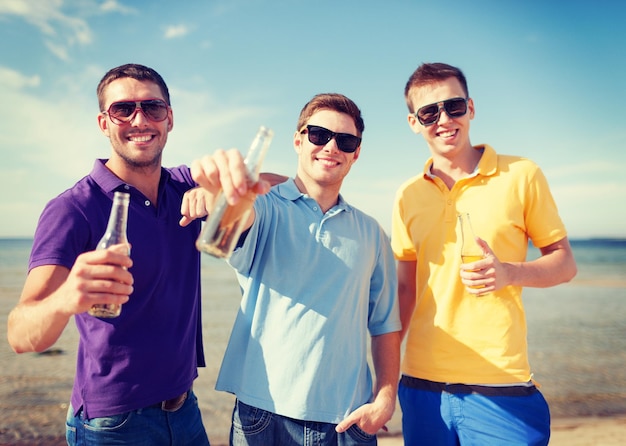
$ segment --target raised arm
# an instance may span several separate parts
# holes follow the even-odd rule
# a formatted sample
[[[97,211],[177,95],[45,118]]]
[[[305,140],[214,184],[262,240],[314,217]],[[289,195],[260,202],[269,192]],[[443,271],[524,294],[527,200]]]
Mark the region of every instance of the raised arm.
[[[181,207],[181,213],[182,217],[180,221],[180,226],[186,226],[195,219],[204,217],[208,215],[209,211],[212,207],[215,199],[215,193],[208,190],[202,187],[197,187],[187,191],[184,195]],[[267,182],[272,186],[286,181],[288,177],[279,174],[271,173],[260,173],[260,179]]]
[[[63,266],[47,265],[34,268],[28,274],[19,303],[9,314],[7,335],[9,343],[15,352],[40,352],[52,346],[59,338],[72,315],[88,311],[96,303],[126,303],[132,291],[132,276],[127,269],[133,265],[128,255],[116,252],[116,246],[106,250],[88,252],[79,256],[71,270]]]

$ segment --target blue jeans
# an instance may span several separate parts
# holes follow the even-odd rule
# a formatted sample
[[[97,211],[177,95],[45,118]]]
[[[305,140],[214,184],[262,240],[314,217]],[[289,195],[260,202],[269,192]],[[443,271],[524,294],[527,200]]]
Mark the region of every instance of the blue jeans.
[[[75,417],[71,403],[68,411],[66,423],[66,439],[69,446],[116,445],[153,446],[162,445],[209,446],[209,441],[205,430],[195,394],[191,390],[184,403],[178,410],[171,412],[165,411],[158,407],[150,407],[136,410],[113,416],[85,419],[82,408]]]
[[[406,446],[425,445],[455,446],[462,445],[490,446],[495,445],[547,445],[550,435],[550,416],[548,406],[543,396],[538,390],[531,394],[523,396],[497,396],[474,393],[450,393],[446,391],[433,391],[410,387],[400,383],[398,392],[402,413],[402,430]]]
[[[247,405],[237,400],[233,413],[230,440],[230,444],[234,446],[266,446],[270,445],[291,446],[311,445],[322,446],[373,446],[377,445],[376,435],[367,434],[354,424],[345,432],[340,434],[335,431],[336,424],[307,421],[288,418],[280,415]]]

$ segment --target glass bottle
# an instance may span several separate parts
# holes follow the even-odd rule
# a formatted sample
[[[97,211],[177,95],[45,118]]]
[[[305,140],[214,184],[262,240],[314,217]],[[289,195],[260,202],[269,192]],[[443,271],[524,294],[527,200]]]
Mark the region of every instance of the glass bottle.
[[[273,131],[261,125],[251,145],[244,161],[248,172],[248,193],[233,206],[229,205],[222,191],[218,193],[215,206],[206,221],[199,237],[196,242],[197,249],[218,258],[229,258],[241,234],[243,227],[246,222],[257,194],[253,192],[250,188],[258,182],[261,164],[273,137]]]
[[[463,263],[471,263],[480,260],[484,258],[484,251],[476,241],[476,237],[471,224],[469,213],[462,213],[458,215],[460,227],[461,241],[461,257]]]
[[[105,233],[98,243],[96,249],[99,250],[106,249],[112,245],[128,243],[127,234],[127,220],[130,197],[129,193],[119,192],[115,192],[112,206],[107,226]],[[89,311],[90,315],[101,318],[113,318],[119,316],[121,312],[121,304],[94,304]]]

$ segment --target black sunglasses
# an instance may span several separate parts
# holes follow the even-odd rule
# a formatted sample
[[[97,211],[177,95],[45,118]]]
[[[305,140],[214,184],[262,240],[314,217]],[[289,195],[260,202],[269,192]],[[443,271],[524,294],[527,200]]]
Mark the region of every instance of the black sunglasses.
[[[467,113],[467,99],[458,97],[420,107],[414,115],[422,125],[429,126],[438,122],[442,108],[450,118],[457,118],[463,116]]]
[[[160,122],[166,119],[169,107],[163,100],[157,99],[150,99],[152,100],[134,101],[124,101],[112,103],[107,111],[102,112],[108,114],[113,122],[118,125],[124,122],[130,122],[134,117],[138,109],[141,110],[146,118],[155,122]]]
[[[361,138],[347,133],[337,133],[320,126],[308,125],[300,132],[301,134],[308,133],[308,139],[312,144],[320,146],[327,145],[334,137],[336,142],[338,149],[346,153],[354,153],[361,143]]]

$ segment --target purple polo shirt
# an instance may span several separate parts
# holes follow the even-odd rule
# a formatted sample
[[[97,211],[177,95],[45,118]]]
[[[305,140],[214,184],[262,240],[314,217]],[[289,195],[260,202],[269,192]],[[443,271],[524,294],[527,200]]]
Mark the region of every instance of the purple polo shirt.
[[[197,375],[197,366],[205,366],[201,328],[200,256],[194,245],[202,223],[198,220],[184,228],[179,225],[181,201],[184,193],[195,185],[187,166],[162,170],[156,207],[137,189],[123,182],[104,166],[105,160],[96,160],[93,170],[71,188],[49,202],[41,215],[35,235],[29,268],[45,265],[60,265],[71,268],[79,254],[93,250],[105,231],[115,190],[129,192],[128,239],[132,247],[131,251],[134,291],[118,318],[100,319],[84,313],[74,316],[80,336],[75,379],[71,400],[76,413],[82,406],[87,418],[113,415],[145,407],[181,394],[190,388]]]

